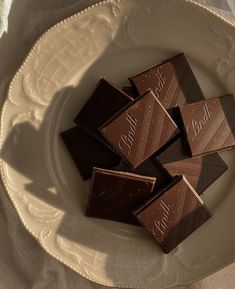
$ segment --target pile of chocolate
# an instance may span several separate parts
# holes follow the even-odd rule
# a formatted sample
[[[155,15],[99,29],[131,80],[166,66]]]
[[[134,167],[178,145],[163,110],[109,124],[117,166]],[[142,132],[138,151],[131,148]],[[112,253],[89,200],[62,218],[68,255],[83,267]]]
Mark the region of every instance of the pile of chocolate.
[[[199,196],[227,170],[227,166],[216,152],[230,149],[235,146],[235,103],[232,95],[228,95],[209,99],[205,99],[196,79],[184,55],[181,54],[160,64],[153,66],[130,78],[131,87],[125,87],[121,90],[107,80],[101,79],[91,94],[89,99],[75,119],[76,126],[62,133],[61,136],[81,175],[84,180],[92,178],[86,214],[87,216],[107,219],[137,225],[142,225],[157,241],[165,253],[169,252],[212,216]]]

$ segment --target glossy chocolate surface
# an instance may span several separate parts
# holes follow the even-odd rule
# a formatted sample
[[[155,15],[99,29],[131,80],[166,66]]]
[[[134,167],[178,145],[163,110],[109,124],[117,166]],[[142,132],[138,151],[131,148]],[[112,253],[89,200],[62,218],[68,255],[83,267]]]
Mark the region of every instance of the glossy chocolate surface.
[[[184,54],[181,54],[160,64],[151,67],[139,73],[134,76],[129,78],[130,82],[132,86],[139,95],[143,94],[148,88],[152,89],[164,107],[167,109],[177,106],[181,106],[185,103],[190,103],[204,99],[204,96]]]
[[[175,137],[179,132],[178,128],[151,90],[148,90],[145,94],[138,98],[127,107],[111,119],[101,128],[101,132],[119,154],[134,168],[138,166]]]
[[[133,173],[141,175],[148,176],[156,177],[156,183],[154,191],[157,192],[163,187],[171,181],[171,177],[167,171],[163,168],[161,164],[150,158],[149,158],[136,168],[135,169],[130,167],[126,162],[122,161],[121,161],[119,166],[116,168],[120,171],[124,171]]]
[[[199,227],[211,217],[211,214],[201,199],[184,177],[177,177],[173,182],[158,195],[149,200],[133,213],[137,219],[148,232],[154,237],[165,253],[169,253],[173,249],[191,234]]]
[[[221,97],[208,99],[192,104],[185,105],[180,108],[181,115],[184,126],[185,135],[190,149],[191,156],[199,156],[215,152],[217,151],[228,150],[235,147],[235,98],[231,95],[227,95]]]
[[[88,100],[75,119],[74,122],[84,129],[91,133],[95,136],[104,141],[104,140],[98,129],[102,125],[110,118],[122,108],[132,101],[134,99],[122,91],[117,87],[106,79],[102,78],[98,83],[92,92]]]
[[[143,176],[125,172],[121,172],[96,168],[94,168],[90,193],[86,212],[87,216],[107,219],[137,225],[137,223],[131,212],[144,201],[150,197],[153,191],[156,179],[153,177]]]
[[[92,174],[92,170],[94,166],[100,166],[104,168],[111,168],[117,165],[120,161],[120,157],[98,140],[79,127],[76,126],[61,133],[62,139],[68,150],[83,179],[86,180],[90,178]]]
[[[178,137],[178,139],[161,153],[155,157],[172,176],[180,175],[184,175],[199,195],[201,194],[224,173],[226,172],[228,168],[226,164],[217,153],[200,157],[195,157],[191,158],[187,153],[187,147],[182,143],[182,139]]]

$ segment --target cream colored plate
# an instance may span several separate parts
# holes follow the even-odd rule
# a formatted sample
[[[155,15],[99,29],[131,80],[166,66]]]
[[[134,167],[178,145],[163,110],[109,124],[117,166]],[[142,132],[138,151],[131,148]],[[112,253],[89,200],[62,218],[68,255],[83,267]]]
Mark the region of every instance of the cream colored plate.
[[[82,181],[58,135],[62,131],[72,126],[73,119],[88,97],[88,93],[102,75],[121,86],[127,83],[127,77],[148,66],[183,51],[188,58],[204,91],[208,97],[230,92],[235,93],[235,27],[206,9],[189,1],[163,0],[114,0],[100,3],[59,23],[42,36],[35,45],[13,80],[1,115],[1,173],[5,187],[17,210],[23,223],[47,252],[85,277],[98,283],[113,286],[139,288],[161,288],[189,282],[202,277],[220,268],[234,259],[235,253],[234,243],[235,239],[235,195],[234,186],[235,156],[233,152],[222,153],[229,166],[230,170],[205,192],[203,198],[214,214],[213,218],[204,225],[170,254],[164,255],[152,239],[141,229],[133,226],[85,217],[84,212],[90,183]]]

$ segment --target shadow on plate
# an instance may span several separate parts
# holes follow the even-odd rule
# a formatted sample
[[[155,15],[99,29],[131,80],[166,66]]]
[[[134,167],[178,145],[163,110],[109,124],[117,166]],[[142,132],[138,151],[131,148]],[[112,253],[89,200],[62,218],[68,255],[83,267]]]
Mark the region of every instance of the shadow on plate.
[[[57,233],[62,237],[84,247],[90,247],[97,252],[106,254],[106,270],[107,278],[112,280],[118,273],[113,271],[113,262],[119,262],[118,258],[115,253],[125,246],[131,255],[142,254],[151,258],[152,251],[145,247],[147,235],[142,228],[109,221],[90,218],[84,216],[89,189],[90,181],[83,182],[74,164],[60,138],[59,133],[73,126],[73,120],[84,102],[98,80],[103,76],[118,84],[127,85],[126,78],[160,59],[155,49],[137,47],[135,51],[119,48],[115,51],[112,42],[100,57],[86,72],[76,87],[67,86],[55,94],[47,110],[39,127],[34,126],[29,122],[23,122],[14,126],[9,133],[1,152],[1,156],[7,164],[21,175],[26,177],[31,182],[25,182],[23,189],[27,190],[34,197],[51,206],[63,211],[64,215]],[[159,50],[162,59],[176,55],[179,51],[169,51],[164,54]],[[152,239],[148,237],[149,247],[155,246],[157,255],[162,254],[160,249]],[[143,60],[133,64],[133,53],[147,60],[143,66]],[[132,64],[127,72],[123,63],[127,62],[129,57]],[[150,262],[146,262],[146,269],[143,265],[139,270],[148,272]],[[135,244],[137,240],[142,247],[143,252],[137,252],[138,248]],[[218,200],[219,205],[225,196],[223,191]],[[138,273],[134,265],[133,270],[133,279]],[[51,122],[55,113],[58,123]],[[126,273],[130,274],[131,264]],[[96,236],[92,235],[96,230]],[[81,103],[78,105],[78,98]],[[70,169],[66,170],[68,165]],[[125,68],[125,76],[123,71]]]

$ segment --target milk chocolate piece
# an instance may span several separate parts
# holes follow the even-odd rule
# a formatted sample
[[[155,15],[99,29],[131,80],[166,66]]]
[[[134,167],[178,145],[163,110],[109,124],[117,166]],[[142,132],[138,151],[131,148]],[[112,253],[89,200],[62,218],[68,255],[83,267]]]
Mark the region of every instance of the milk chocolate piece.
[[[65,144],[81,175],[84,181],[90,178],[92,174],[92,170],[94,166],[100,166],[106,168],[112,168],[120,162],[120,158],[112,151],[102,143],[95,138],[79,127],[76,126],[61,133],[62,140]]]
[[[199,156],[211,153],[217,151],[227,150],[233,148],[235,145],[235,101],[233,95],[227,95],[221,97],[204,100],[193,104],[186,105],[180,108],[181,115],[187,140],[189,145],[191,156]]]
[[[180,175],[184,175],[196,191],[199,194],[203,193],[206,189],[220,177],[228,168],[224,161],[220,157],[219,155],[215,153],[210,155],[200,157],[196,157],[190,158],[187,152],[186,146],[185,146],[180,137],[161,153],[156,156],[156,158],[168,172],[173,176]]]
[[[112,118],[102,127],[101,132],[112,145],[123,157],[123,158],[135,168],[162,147],[179,133],[178,128],[151,90],[148,90],[144,95],[138,98],[128,106]]]
[[[140,95],[150,88],[154,91],[159,100],[166,109],[177,106],[181,106],[185,103],[190,103],[204,99],[204,96],[184,54],[181,54],[158,65],[153,66],[138,74],[130,78],[129,79],[132,86]]]
[[[122,91],[113,84],[105,79],[103,77],[98,83],[95,88],[92,92],[90,97],[75,119],[74,122],[84,129],[93,134],[94,136],[103,141],[107,144],[102,136],[99,131],[98,128],[102,125],[110,118],[122,108],[132,101],[134,99]]]
[[[107,170],[98,168],[94,168],[90,193],[87,208],[86,215],[92,217],[103,218],[116,221],[137,225],[138,223],[133,216],[131,212],[144,201],[151,196],[155,185],[156,178],[152,177],[138,175],[130,173]]]
[[[171,181],[171,177],[169,173],[163,168],[161,164],[150,158],[149,158],[136,168],[135,169],[130,167],[125,161],[121,161],[118,167],[116,168],[120,171],[124,171],[133,173],[141,175],[148,176],[156,177],[156,181],[157,183],[155,190],[155,191],[159,191],[160,189],[166,185]]]
[[[159,194],[153,197],[133,213],[137,219],[148,232],[154,237],[165,253],[169,252],[173,249],[191,234],[200,226],[210,218],[211,214],[201,199],[189,183],[185,177],[176,177],[174,181]]]

